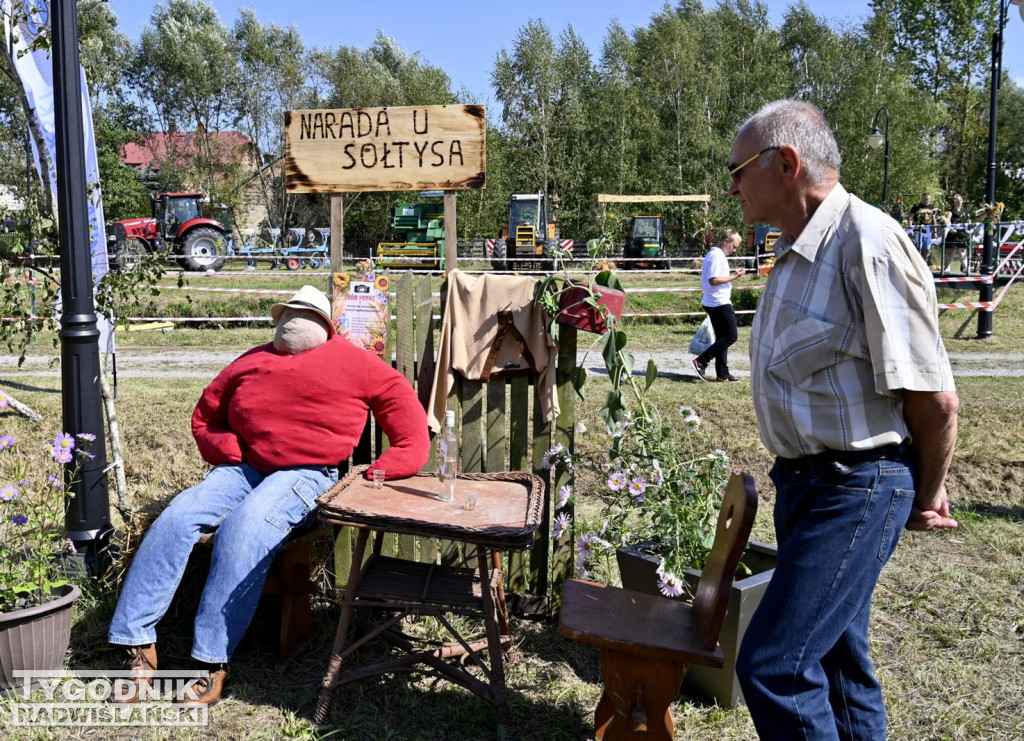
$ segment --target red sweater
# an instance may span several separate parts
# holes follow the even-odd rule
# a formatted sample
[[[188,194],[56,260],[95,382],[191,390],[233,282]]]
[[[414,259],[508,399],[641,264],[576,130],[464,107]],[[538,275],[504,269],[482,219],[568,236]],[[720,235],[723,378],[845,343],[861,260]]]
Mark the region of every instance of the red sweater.
[[[406,477],[419,471],[430,453],[426,414],[408,380],[376,356],[335,335],[322,346],[296,355],[277,353],[271,343],[251,349],[227,366],[205,389],[192,415],[192,431],[203,459],[212,465],[247,462],[260,471],[268,472],[291,466],[334,465],[349,457],[360,438],[370,409],[392,445],[371,468],[384,468],[388,479]]]

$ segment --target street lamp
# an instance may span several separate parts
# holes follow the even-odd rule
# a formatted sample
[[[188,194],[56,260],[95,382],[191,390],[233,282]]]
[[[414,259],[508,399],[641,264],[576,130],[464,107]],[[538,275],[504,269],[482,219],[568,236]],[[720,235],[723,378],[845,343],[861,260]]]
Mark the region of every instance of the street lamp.
[[[889,130],[890,116],[887,107],[882,107],[876,113],[872,122],[872,132],[868,138],[869,145],[874,149],[878,149],[884,141],[885,146],[884,153],[884,170],[882,200],[883,208],[888,208],[888,190],[890,157],[889,136]],[[884,132],[880,131],[878,124],[879,115],[885,113],[884,126]]]
[[[996,201],[996,155],[998,92],[1001,82],[1001,72],[1003,35],[1009,5],[1017,5],[1022,19],[1024,21],[1024,0],[999,0],[999,15],[996,29],[993,35],[991,68],[988,157],[985,203],[993,205]],[[985,224],[981,271],[982,276],[991,276],[994,271],[994,226],[991,219],[986,219]],[[991,336],[993,332],[993,316],[991,311],[979,311],[977,337],[984,338]],[[994,297],[994,280],[987,280],[981,284],[980,297],[981,302],[992,301]]]

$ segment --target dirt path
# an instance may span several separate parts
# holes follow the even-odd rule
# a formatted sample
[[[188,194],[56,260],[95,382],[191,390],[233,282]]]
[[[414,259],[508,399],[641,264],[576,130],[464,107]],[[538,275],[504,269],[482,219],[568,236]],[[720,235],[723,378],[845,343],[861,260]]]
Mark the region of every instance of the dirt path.
[[[178,350],[132,348],[119,350],[116,356],[117,376],[129,378],[150,377],[212,378],[218,371],[241,354],[234,350]],[[950,357],[955,376],[986,376],[999,377],[1024,376],[1024,353],[951,353]],[[691,364],[692,355],[685,351],[661,351],[650,353],[639,351],[634,353],[638,372],[644,372],[648,358],[653,357],[662,376],[696,376]],[[28,375],[60,376],[59,364],[52,364],[55,356],[28,356],[20,370],[14,356],[0,356],[0,377]],[[592,351],[588,353],[580,353],[580,361],[590,374],[605,374],[603,362],[599,352]],[[736,376],[749,376],[749,361],[745,351],[731,353],[730,368]]]

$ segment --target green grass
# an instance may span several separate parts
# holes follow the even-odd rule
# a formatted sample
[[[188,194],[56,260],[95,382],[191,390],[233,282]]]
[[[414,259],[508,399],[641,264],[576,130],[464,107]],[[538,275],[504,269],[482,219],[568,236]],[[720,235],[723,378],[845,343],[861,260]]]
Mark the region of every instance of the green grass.
[[[1019,377],[959,377],[960,435],[948,486],[960,529],[938,534],[907,534],[882,576],[876,595],[871,637],[876,671],[885,688],[891,739],[1019,739],[1024,733],[1024,654],[1021,650],[1024,604],[1024,380]],[[329,724],[314,730],[309,720],[338,614],[337,599],[327,590],[317,597],[316,644],[285,675],[272,670],[277,631],[274,604],[265,604],[234,658],[229,696],[211,710],[209,729],[172,734],[174,738],[273,739],[495,739],[495,714],[485,703],[446,682],[406,676],[360,681],[337,691]],[[529,739],[576,739],[588,737],[600,688],[596,650],[561,638],[555,624],[514,620],[521,662],[507,668],[513,723],[506,737]],[[121,377],[117,406],[131,491],[141,513],[157,509],[164,498],[196,482],[205,470],[189,434],[189,416],[207,378],[165,379]],[[729,452],[734,469],[752,472],[762,495],[754,538],[771,541],[772,488],[766,477],[771,461],[758,439],[748,384],[703,384],[690,377],[668,376],[657,382],[654,395],[666,411],[685,403],[698,409],[711,442]],[[1014,286],[995,315],[996,336],[982,342],[973,338],[977,317],[972,311],[946,311],[939,320],[951,354],[1024,353],[1024,293]],[[77,606],[69,666],[81,669],[119,666],[124,653],[105,644],[105,632],[116,594],[117,570],[104,582],[92,585]],[[44,415],[44,423],[32,424],[9,409],[0,410],[0,431],[28,439],[52,437],[61,415],[60,378],[3,371],[0,386]],[[265,328],[131,332],[120,336],[120,346],[146,350],[182,349],[241,351],[270,337]],[[755,737],[745,708],[723,709],[694,698],[682,697],[673,707],[678,739],[747,739]],[[184,594],[160,626],[162,666],[187,667],[192,615],[187,605],[201,587],[201,575],[191,573],[183,587]],[[682,350],[696,326],[653,322],[626,324],[634,348]],[[161,739],[172,735],[158,730],[34,731],[3,727],[10,738]],[[289,290],[311,280],[302,274],[266,277],[257,274],[243,278],[203,278],[205,286],[236,285],[277,289],[286,277]],[[249,309],[240,298],[212,294],[206,309],[224,316]],[[644,294],[643,305],[630,300],[629,307],[677,307],[685,294]],[[591,430],[598,429],[599,394],[595,392],[579,412]],[[122,539],[129,550],[138,541],[140,527],[122,527]],[[580,449],[599,454],[597,437],[583,435]],[[32,351],[54,354],[44,337]],[[736,353],[742,353],[749,331],[743,327]],[[376,650],[368,647],[358,660],[371,661]],[[586,505],[587,480],[576,482]],[[11,716],[0,706],[0,727]],[[331,576],[325,569],[319,583],[329,585]]]

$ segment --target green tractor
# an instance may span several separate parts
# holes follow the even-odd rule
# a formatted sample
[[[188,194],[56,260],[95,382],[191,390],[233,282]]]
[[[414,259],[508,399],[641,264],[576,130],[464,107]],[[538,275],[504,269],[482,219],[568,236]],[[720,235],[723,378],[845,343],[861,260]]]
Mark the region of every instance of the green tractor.
[[[445,227],[443,202],[404,202],[397,204],[392,210],[389,223],[391,230],[401,241],[384,242],[378,243],[374,257],[375,265],[380,268],[399,268],[444,269]],[[420,197],[429,197],[431,193],[425,192]]]
[[[629,235],[623,249],[624,269],[665,269],[669,267],[666,258],[667,241],[665,234],[662,214],[636,214],[632,219]]]

